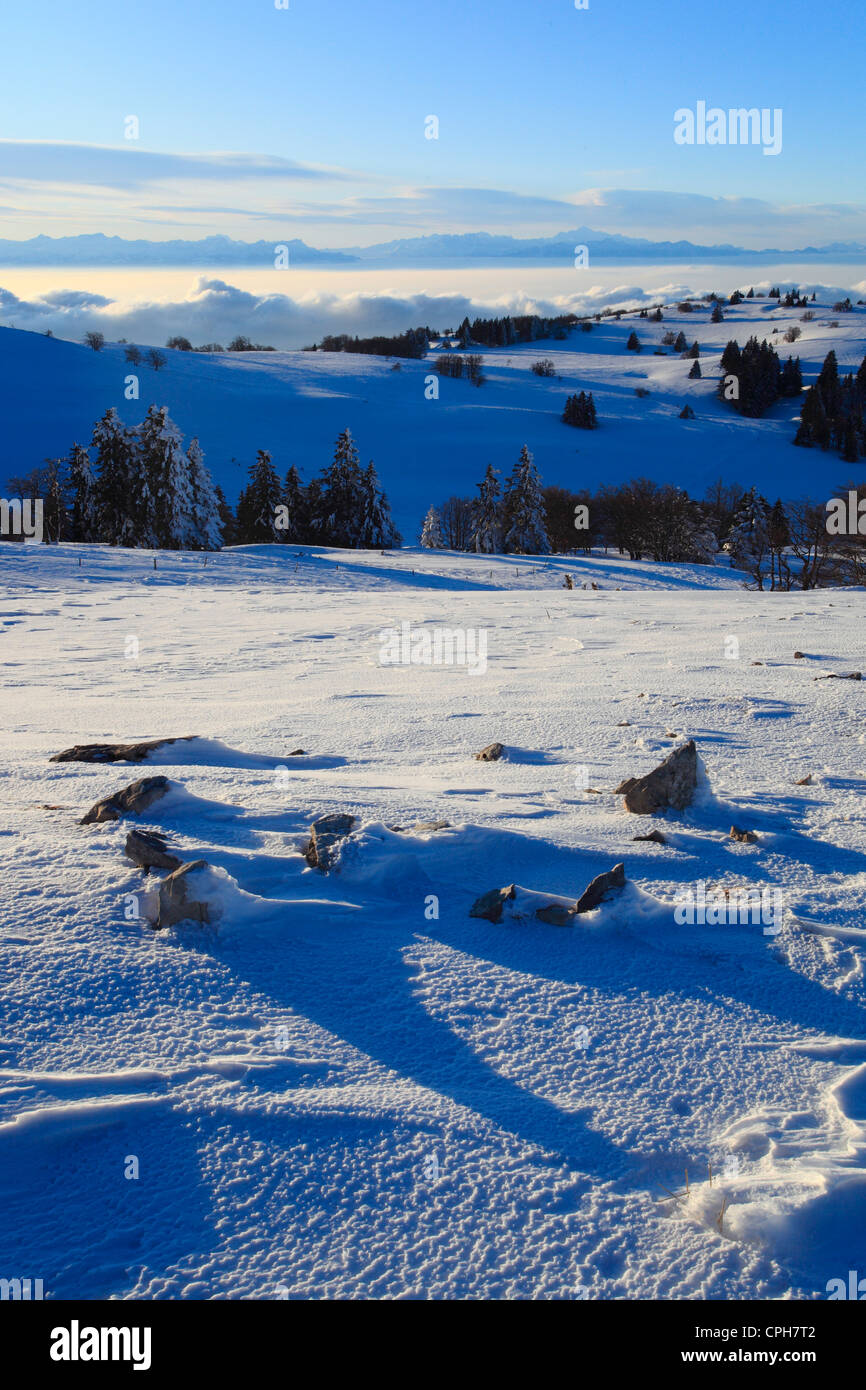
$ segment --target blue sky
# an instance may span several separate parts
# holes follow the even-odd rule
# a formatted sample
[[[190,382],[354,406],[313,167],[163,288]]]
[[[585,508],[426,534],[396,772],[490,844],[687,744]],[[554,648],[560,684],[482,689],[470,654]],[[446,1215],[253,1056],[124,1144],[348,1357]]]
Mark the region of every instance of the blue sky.
[[[583,224],[638,235],[789,245],[866,236],[861,149],[865,106],[857,73],[864,56],[862,5],[795,0],[735,0],[711,6],[688,0],[590,0],[586,11],[567,0],[294,0],[282,11],[269,0],[154,0],[143,7],[91,0],[84,7],[44,0],[3,14],[4,79],[0,96],[0,237],[98,230],[133,236],[298,235],[318,245],[349,245],[433,231],[491,230],[538,236]],[[673,140],[674,111],[701,101],[720,106],[782,109],[784,146],[775,158],[752,146],[680,147]],[[137,142],[124,139],[124,117],[134,114],[141,124]],[[424,139],[425,116],[439,117],[439,140]]]

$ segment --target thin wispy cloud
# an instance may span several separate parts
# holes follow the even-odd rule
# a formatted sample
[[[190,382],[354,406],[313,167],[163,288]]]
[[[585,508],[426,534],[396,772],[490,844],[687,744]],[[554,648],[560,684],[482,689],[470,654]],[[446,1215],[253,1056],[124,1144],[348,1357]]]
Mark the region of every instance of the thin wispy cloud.
[[[0,140],[0,186],[12,199],[6,207],[7,236],[31,237],[62,222],[67,233],[102,231],[128,237],[145,224],[158,240],[187,232],[197,235],[224,234],[244,241],[272,234],[276,240],[302,234],[310,242],[333,248],[360,246],[404,236],[486,232],[518,236],[548,236],[581,228],[648,239],[789,249],[832,242],[866,240],[866,204],[859,202],[788,202],[752,196],[716,195],[673,189],[589,187],[547,195],[478,184],[406,183],[364,170],[348,170],[268,154],[223,152],[177,153],[72,142]]]
[[[349,176],[343,171],[269,155],[223,152],[182,154],[141,149],[131,142],[126,146],[106,146],[61,142],[0,140],[0,178],[27,183],[51,183],[129,189],[175,180],[240,181],[254,179],[300,181],[345,179]]]

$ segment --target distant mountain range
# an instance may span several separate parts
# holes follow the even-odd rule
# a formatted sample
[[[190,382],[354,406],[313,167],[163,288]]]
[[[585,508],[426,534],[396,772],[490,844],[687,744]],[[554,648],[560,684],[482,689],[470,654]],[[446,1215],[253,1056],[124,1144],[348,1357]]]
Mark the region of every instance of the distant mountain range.
[[[720,259],[757,256],[790,257],[845,255],[856,256],[865,254],[866,246],[855,243],[836,243],[823,248],[809,247],[790,251],[771,248],[753,251],[727,243],[704,246],[686,240],[656,242],[648,239],[605,233],[585,226],[548,237],[524,239],[482,232],[453,235],[433,235],[399,240],[366,247],[347,248],[347,253],[361,260],[408,264],[481,259],[561,260],[572,263],[576,247],[586,246],[591,261],[650,259],[681,261],[685,259]]]
[[[290,265],[395,265],[418,268],[482,261],[536,262],[573,264],[576,247],[586,247],[590,264],[621,261],[753,260],[757,258],[816,260],[845,260],[866,257],[866,244],[839,241],[822,247],[809,246],[790,250],[767,248],[755,251],[726,243],[706,246],[683,240],[672,242],[610,234],[583,227],[542,238],[521,238],[486,233],[436,234],[341,250],[318,250],[297,239],[245,242],[218,235],[198,240],[131,240],[99,233],[55,238],[42,235],[23,241],[0,239],[0,266],[158,267],[256,267],[273,266],[276,246],[287,246]]]
[[[234,265],[253,266],[273,265],[276,245],[288,246],[290,264],[349,264],[357,259],[354,255],[312,248],[299,240],[243,242],[217,235],[194,241],[184,240],[154,241],[128,239],[96,233],[54,238],[43,235],[22,241],[0,239],[0,266],[58,266],[109,267],[148,266],[219,267]]]

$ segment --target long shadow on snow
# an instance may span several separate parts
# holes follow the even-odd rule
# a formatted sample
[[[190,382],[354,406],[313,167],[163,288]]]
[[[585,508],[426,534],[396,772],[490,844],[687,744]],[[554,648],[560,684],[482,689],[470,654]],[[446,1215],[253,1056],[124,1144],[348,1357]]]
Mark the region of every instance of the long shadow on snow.
[[[616,1148],[604,1135],[589,1128],[590,1110],[567,1112],[496,1071],[446,1024],[430,1014],[416,992],[413,966],[403,957],[419,935],[416,913],[411,925],[384,922],[375,928],[334,924],[305,934],[302,944],[295,938],[288,970],[276,972],[270,952],[232,951],[232,966],[262,997],[270,997],[278,1009],[289,1007],[404,1078],[450,1100],[535,1147],[551,1162],[564,1163],[574,1170],[607,1178],[625,1168],[628,1155]]]

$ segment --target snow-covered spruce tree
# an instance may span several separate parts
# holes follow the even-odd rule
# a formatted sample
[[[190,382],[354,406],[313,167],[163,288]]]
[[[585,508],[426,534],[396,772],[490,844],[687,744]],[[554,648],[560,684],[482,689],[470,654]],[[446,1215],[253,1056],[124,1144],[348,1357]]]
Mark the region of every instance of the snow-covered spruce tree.
[[[322,544],[344,547],[357,547],[365,505],[364,489],[357,447],[348,427],[338,437],[332,462],[322,471],[320,482],[321,493],[316,514],[311,523],[315,536]]]
[[[87,543],[99,540],[98,488],[97,477],[88,450],[83,446],[76,443],[71,448],[67,462],[67,475],[71,498],[71,508],[70,523],[72,540]]]
[[[477,553],[493,554],[498,553],[501,544],[502,512],[499,483],[492,465],[488,464],[483,480],[477,484],[479,495],[475,502],[473,521],[473,530],[470,542],[471,547]]]
[[[394,526],[389,503],[379,484],[379,480],[372,460],[362,474],[362,512],[356,545],[361,548],[374,549],[399,548],[402,543],[402,538]]]
[[[255,463],[249,468],[249,483],[240,495],[237,510],[238,543],[245,544],[269,543],[282,539],[276,524],[282,496],[282,487],[268,451],[258,450]]]
[[[194,507],[190,463],[184,451],[182,436],[169,415],[168,408],[151,405],[137,432],[139,456],[152,501],[152,539],[136,542],[171,549],[184,548],[194,530]]]
[[[690,503],[690,510],[685,528],[684,543],[684,558],[694,563],[709,565],[714,564],[719,550],[719,541],[704,510],[699,504]]]
[[[506,482],[503,503],[504,524],[503,548],[506,553],[548,555],[551,549],[546,527],[546,513],[539,475],[528,447],[523,445],[519,459]]]
[[[137,544],[134,510],[136,480],[133,475],[133,448],[130,434],[112,406],[94,427],[92,438],[97,478],[97,531],[101,541],[110,545],[133,546]]]
[[[753,486],[742,498],[734,518],[724,549],[728,552],[735,567],[745,570],[754,580],[759,590],[763,589],[772,551],[770,539],[770,508],[765,498],[757,493]]]
[[[233,545],[237,543],[237,524],[235,514],[227,500],[223,491],[219,485],[215,485],[214,491],[217,501],[219,517],[222,534],[222,542],[223,546]]]
[[[204,455],[197,438],[193,438],[186,453],[192,498],[192,522],[185,545],[191,549],[216,550],[221,548],[223,536],[219,499],[211,475],[204,462]]]
[[[282,542],[302,543],[306,528],[306,504],[303,487],[296,467],[292,464],[287,472],[282,492],[277,525],[278,537]]]
[[[445,549],[442,533],[442,523],[440,515],[436,508],[431,505],[424,519],[420,537],[421,547],[433,549]]]
[[[45,475],[43,486],[43,539],[46,544],[54,544],[65,538],[68,532],[70,519],[67,501],[68,489],[66,473],[63,460],[46,460]]]

